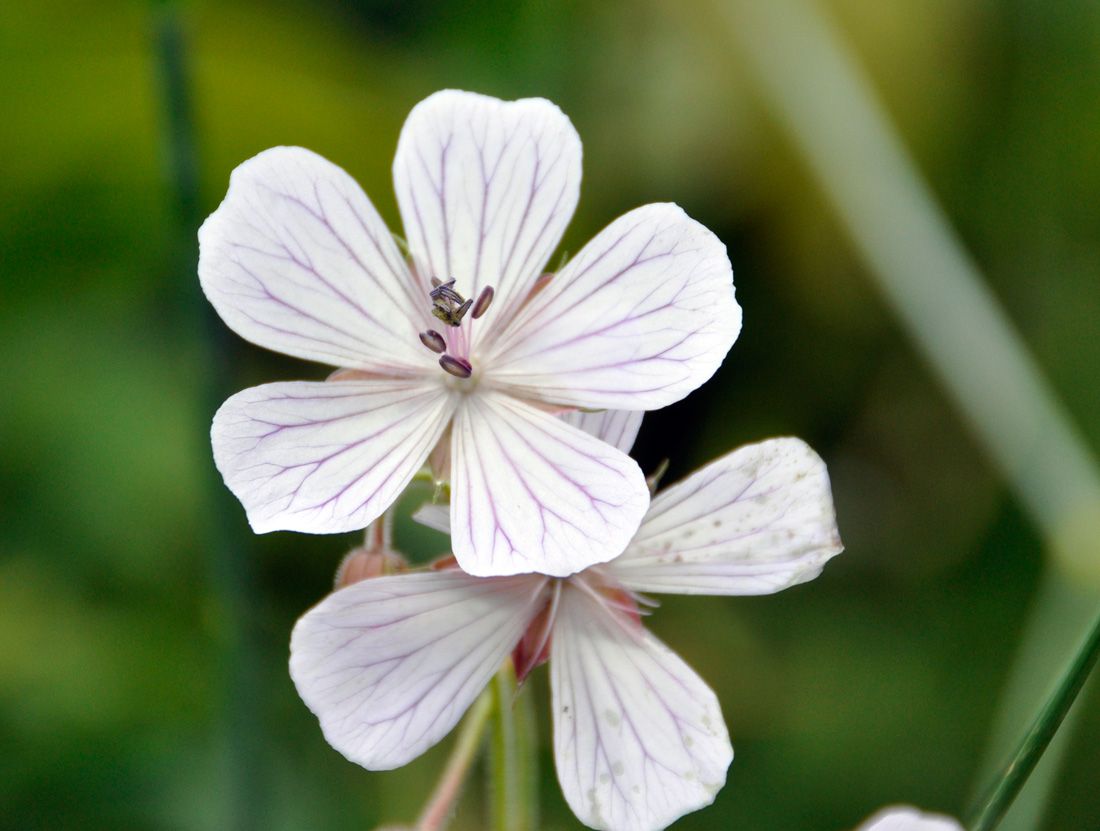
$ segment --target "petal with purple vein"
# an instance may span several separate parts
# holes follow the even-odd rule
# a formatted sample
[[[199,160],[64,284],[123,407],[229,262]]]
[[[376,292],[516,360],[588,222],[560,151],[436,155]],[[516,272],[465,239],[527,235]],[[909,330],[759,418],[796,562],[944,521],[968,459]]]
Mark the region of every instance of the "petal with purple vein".
[[[345,171],[304,148],[276,147],[245,162],[233,172],[226,198],[199,230],[200,251],[199,274],[204,292],[227,324],[242,337],[261,346],[298,357],[328,364],[390,374],[432,370],[434,361],[419,342],[418,333],[429,321],[427,296],[421,298],[397,246],[369,199]]]
[[[449,90],[432,95],[413,108],[400,135],[394,165],[395,188],[408,242],[418,269],[443,281],[455,280],[454,289],[466,298],[476,298],[487,285],[496,289],[493,305],[483,319],[471,327],[473,344],[512,316],[556,248],[577,204],[581,174],[581,143],[569,119],[553,104],[540,98],[506,102],[473,93]]]
[[[622,553],[640,522],[650,499],[644,477],[636,463],[622,452],[539,409],[501,393],[480,388],[476,395],[467,396],[457,410],[452,432],[451,534],[454,553],[463,569],[480,577],[532,572],[564,577]]]
[[[724,783],[733,752],[716,697],[702,679],[676,655],[642,627],[616,619],[595,599],[569,586],[562,594],[551,644],[550,669],[554,724],[554,750],[559,780],[569,806],[584,824],[602,831],[655,831],[666,827],[682,815],[710,804]]]
[[[580,407],[638,410],[658,409],[681,399],[713,375],[739,333],[742,313],[734,298],[731,266],[724,245],[709,231],[672,204],[652,204],[637,209],[616,220],[587,245],[511,321],[484,360],[493,379],[521,396]]]
[[[309,533],[339,533],[364,528],[393,502],[421,467],[441,435],[455,407],[454,394],[431,382],[373,380],[323,382],[281,382],[248,389],[229,398],[215,416],[211,432],[215,461],[227,484],[244,506],[254,531],[294,530]]]
[[[826,561],[842,551],[825,463],[799,438],[782,438],[740,447],[657,494],[639,530],[626,552],[609,566],[616,579],[629,589],[659,593],[753,595],[771,593],[817,577]]]
[[[298,621],[291,637],[290,673],[301,697],[318,718],[327,741],[347,758],[371,770],[387,770],[406,764],[443,738],[450,731],[515,646],[538,609],[546,579],[532,576],[483,580],[452,570],[400,575],[365,580],[331,594]]]
[[[644,411],[604,410],[589,412],[575,410],[561,416],[566,422],[616,447],[624,453],[630,453],[642,423]]]

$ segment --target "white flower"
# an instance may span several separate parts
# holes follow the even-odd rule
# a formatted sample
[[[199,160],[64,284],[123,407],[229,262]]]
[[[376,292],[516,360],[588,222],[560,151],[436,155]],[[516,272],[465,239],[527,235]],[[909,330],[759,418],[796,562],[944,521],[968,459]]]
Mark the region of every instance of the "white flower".
[[[292,635],[290,671],[301,697],[320,720],[326,739],[349,759],[371,769],[390,769],[407,763],[446,736],[510,652],[521,676],[548,656],[553,703],[554,747],[559,780],[569,805],[585,825],[610,831],[651,831],[711,802],[723,783],[733,753],[716,697],[699,676],[641,625],[636,592],[719,594],[767,594],[813,578],[840,549],[825,466],[813,451],[798,439],[784,438],[744,447],[723,457],[657,495],[636,536],[619,558],[564,579],[527,575],[484,579],[469,576],[454,568],[366,580],[333,593],[299,620]],[[633,439],[630,424],[617,426],[626,445]]]
[[[865,821],[856,831],[965,831],[959,822],[948,816],[936,814],[927,814],[909,806],[896,806],[884,809]]]
[[[469,93],[445,90],[416,105],[403,127],[394,164],[395,187],[411,258],[408,263],[367,197],[344,171],[301,147],[269,149],[235,169],[224,202],[201,228],[199,272],[204,291],[226,323],[243,337],[266,348],[344,368],[327,382],[270,383],[232,396],[217,413],[211,432],[216,463],[258,533],[280,529],[329,534],[364,528],[395,500],[436,447],[450,473],[453,550],[463,570],[482,576],[538,572],[562,577],[618,555],[636,530],[650,498],[635,461],[553,416],[571,408],[650,410],[676,402],[712,376],[736,338],[741,320],[724,245],[672,203],[647,205],[616,219],[551,279],[539,278],[575,210],[581,175],[581,144],[571,124],[555,105],[539,98],[507,102]]]

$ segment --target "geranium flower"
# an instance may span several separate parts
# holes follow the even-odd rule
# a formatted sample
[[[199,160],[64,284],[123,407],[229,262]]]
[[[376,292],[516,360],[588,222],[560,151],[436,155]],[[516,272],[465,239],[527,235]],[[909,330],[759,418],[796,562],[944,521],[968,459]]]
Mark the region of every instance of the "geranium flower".
[[[374,771],[402,766],[445,737],[510,653],[520,678],[549,658],[557,773],[566,799],[582,823],[609,831],[651,831],[711,802],[723,783],[733,753],[717,699],[702,678],[641,625],[642,592],[733,595],[767,594],[813,578],[840,549],[825,466],[802,441],[787,437],[742,447],[657,494],[634,539],[620,557],[564,579],[535,575],[476,579],[454,567],[366,580],[334,592],[299,620],[292,634],[290,672],[304,703],[318,716],[326,740],[349,759]]]
[[[964,831],[962,825],[954,819],[945,815],[924,813],[910,806],[896,806],[884,809],[865,821],[856,831]]]
[[[637,528],[650,498],[637,463],[553,415],[573,408],[650,410],[676,402],[713,375],[738,334],[741,319],[724,244],[673,204],[650,204],[616,219],[553,277],[542,274],[576,207],[581,175],[581,142],[567,117],[541,98],[507,102],[469,93],[445,90],[416,105],[403,127],[394,164],[394,182],[410,255],[407,261],[370,201],[346,172],[305,149],[284,147],[265,151],[234,170],[226,199],[200,230],[199,274],[205,293],[226,323],[246,340],[283,353],[342,367],[328,382],[275,382],[230,397],[214,418],[212,437],[216,464],[258,533],[281,529],[330,534],[363,528],[388,508],[431,455],[449,470],[454,555],[463,569],[478,576],[538,572],[562,577],[618,555]]]

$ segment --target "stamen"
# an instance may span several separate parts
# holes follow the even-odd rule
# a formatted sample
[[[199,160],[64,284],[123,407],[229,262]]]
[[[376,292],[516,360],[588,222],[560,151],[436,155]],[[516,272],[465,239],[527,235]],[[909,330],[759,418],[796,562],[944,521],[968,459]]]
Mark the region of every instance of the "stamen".
[[[494,297],[494,289],[490,286],[486,286],[479,295],[470,313],[473,319],[479,319],[488,309]]]
[[[468,300],[456,308],[438,303],[433,306],[432,313],[438,319],[449,326],[456,328],[460,325],[463,318],[472,304],[472,301]]]
[[[454,376],[461,378],[469,378],[472,374],[472,366],[465,360],[448,355],[443,355],[439,360],[439,364],[445,371]]]
[[[452,288],[455,282],[453,279],[446,283],[438,285],[430,292],[430,297],[434,300],[442,300],[448,304],[462,304],[463,298]]]
[[[433,302],[432,314],[447,325],[456,328],[460,325],[463,318],[472,305],[472,300],[466,300],[452,288],[455,282],[453,279],[443,284],[433,276],[432,281],[434,287],[429,294]]]
[[[440,354],[445,353],[447,346],[443,337],[438,332],[429,329],[419,334],[420,341],[428,348],[434,352]]]

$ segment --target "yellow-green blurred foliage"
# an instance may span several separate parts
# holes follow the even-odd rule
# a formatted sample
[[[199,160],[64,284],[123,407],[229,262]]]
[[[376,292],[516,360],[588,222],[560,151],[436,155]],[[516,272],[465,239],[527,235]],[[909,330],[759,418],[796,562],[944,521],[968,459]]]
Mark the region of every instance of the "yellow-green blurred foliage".
[[[839,831],[895,800],[961,812],[1041,565],[1039,542],[881,303],[799,160],[765,117],[731,43],[693,3],[412,0],[213,0],[178,6],[186,37],[204,216],[219,203],[233,166],[273,144],[304,144],[351,171],[396,231],[399,227],[389,170],[403,116],[430,91],[453,86],[510,98],[541,94],[572,117],[586,150],[581,206],[562,247],[570,253],[619,213],[648,201],[676,201],[729,245],[745,329],[714,381],[686,401],[649,417],[636,450],[645,470],[670,457],[669,482],[737,444],[785,433],[805,437],[829,462],[846,551],[818,580],[770,598],[667,598],[649,623],[717,689],[738,755],[714,808],[686,817],[677,828]],[[323,377],[327,370],[266,353],[227,335],[213,340],[199,322],[193,227],[179,228],[155,35],[166,7],[127,0],[6,0],[0,7],[0,506],[0,829],[229,829],[252,818],[259,829],[359,829],[414,819],[445,756],[446,744],[399,772],[366,773],[332,752],[294,691],[284,665],[293,620],[323,595],[348,540],[281,533],[254,539],[214,471],[205,434],[218,394],[267,380]],[[1059,0],[836,0],[830,6],[943,204],[1095,449],[1100,435],[1100,6]],[[1093,707],[1080,724],[1047,828],[1090,831],[1100,818],[1100,721]],[[543,722],[543,827],[579,828],[557,792],[549,750],[545,670],[527,682]],[[454,829],[480,829],[482,797],[475,787],[466,794]],[[246,567],[234,569],[219,538],[219,503]]]

